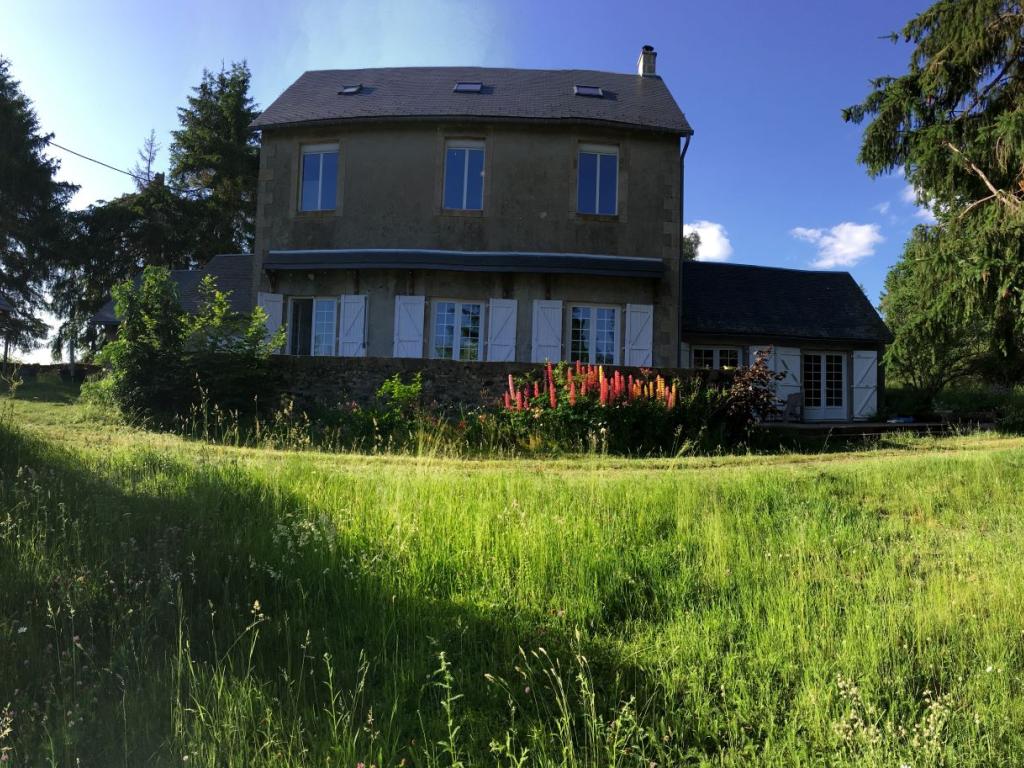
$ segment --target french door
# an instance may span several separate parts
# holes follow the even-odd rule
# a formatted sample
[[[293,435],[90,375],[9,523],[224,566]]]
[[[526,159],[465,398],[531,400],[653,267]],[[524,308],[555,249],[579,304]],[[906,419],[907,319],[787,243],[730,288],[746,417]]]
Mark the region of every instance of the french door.
[[[805,352],[802,357],[802,379],[804,414],[805,420],[844,420],[848,418],[846,395],[846,356],[842,353],[829,353]]]

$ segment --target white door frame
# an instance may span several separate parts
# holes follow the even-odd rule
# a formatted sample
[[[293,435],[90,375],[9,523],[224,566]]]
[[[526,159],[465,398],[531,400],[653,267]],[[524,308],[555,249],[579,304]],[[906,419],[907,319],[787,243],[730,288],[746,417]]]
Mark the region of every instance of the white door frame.
[[[846,352],[834,351],[802,350],[801,361],[802,374],[801,381],[804,396],[803,409],[803,418],[807,421],[847,421],[849,417],[849,367]],[[841,385],[839,389],[840,399],[839,404],[828,405],[826,381],[826,371],[829,358],[838,358],[840,363]],[[815,366],[813,360],[809,367],[808,363],[809,357],[817,361],[816,399],[813,390],[807,390],[808,379],[813,377]]]

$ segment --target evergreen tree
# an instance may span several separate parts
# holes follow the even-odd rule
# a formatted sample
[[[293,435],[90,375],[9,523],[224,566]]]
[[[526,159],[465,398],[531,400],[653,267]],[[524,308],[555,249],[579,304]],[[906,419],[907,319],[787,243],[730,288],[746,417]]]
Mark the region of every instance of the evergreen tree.
[[[684,261],[692,261],[697,259],[699,253],[700,241],[700,237],[699,233],[694,231],[681,237],[681,259]]]
[[[1024,333],[1024,34],[1024,10],[1021,3],[1004,0],[941,0],[907,24],[897,37],[914,46],[907,72],[902,76],[878,78],[865,101],[844,111],[846,121],[868,121],[858,159],[873,176],[901,169],[921,201],[931,204],[939,221],[914,272],[928,271],[936,293],[921,320],[940,337],[943,325],[955,320],[966,329],[980,317],[988,330],[987,377],[1005,382],[1019,380],[1024,366],[1021,340]]]
[[[156,174],[156,159],[161,147],[156,140],[155,130],[151,129],[149,136],[145,139],[142,147],[138,152],[138,160],[132,171],[135,181],[137,191],[142,192],[154,181]]]
[[[900,262],[892,268],[886,278],[880,309],[894,335],[894,341],[886,351],[887,374],[891,381],[909,385],[919,390],[929,402],[947,385],[982,372],[990,329],[980,313],[974,312],[970,316],[935,313],[933,309],[939,296],[946,290],[940,275],[931,267],[930,258],[941,235],[939,229],[922,225],[915,228]]]
[[[28,350],[46,333],[46,326],[38,315],[45,305],[44,289],[62,255],[60,246],[64,239],[65,207],[75,189],[74,185],[54,180],[60,163],[47,157],[44,152],[53,135],[41,134],[37,117],[30,102],[11,75],[9,61],[0,57],[0,292],[13,304],[14,312],[4,320],[4,327],[0,333],[13,347]]]
[[[246,62],[241,62],[215,73],[205,70],[201,81],[188,98],[188,105],[177,110],[181,129],[174,131],[171,149],[171,178],[177,186],[195,190],[200,203],[196,234],[195,254],[203,263],[217,253],[250,251],[253,245],[259,153],[256,131],[250,125],[259,112],[249,93],[251,74]]]

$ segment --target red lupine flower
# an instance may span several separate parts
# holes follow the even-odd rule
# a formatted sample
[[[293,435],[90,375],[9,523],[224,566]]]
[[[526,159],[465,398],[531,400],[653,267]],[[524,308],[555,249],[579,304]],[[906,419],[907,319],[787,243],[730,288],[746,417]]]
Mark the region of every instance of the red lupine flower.
[[[570,376],[569,383],[569,402],[570,406],[575,406],[576,402],[576,387],[575,383]]]
[[[539,384],[537,381],[533,382],[533,396],[534,398],[539,397],[540,393],[540,389]]]
[[[504,406],[506,410],[510,410],[512,406],[511,403],[511,396],[509,392],[504,392]]]
[[[516,396],[516,410],[520,412],[523,408],[523,395],[522,391],[517,391]]]
[[[514,394],[516,390],[514,383],[513,375],[510,373],[508,376],[508,387],[510,395]]]
[[[557,408],[557,397],[556,390],[554,386],[550,386],[548,392],[549,392],[550,406],[553,409]]]
[[[600,401],[601,405],[607,405],[609,392],[608,380],[602,377],[600,381]]]

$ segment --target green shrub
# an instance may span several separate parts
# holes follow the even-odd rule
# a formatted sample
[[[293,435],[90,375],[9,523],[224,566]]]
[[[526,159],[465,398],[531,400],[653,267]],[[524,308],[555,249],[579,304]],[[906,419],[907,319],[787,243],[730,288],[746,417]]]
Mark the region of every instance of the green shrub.
[[[192,317],[182,309],[168,269],[147,267],[138,286],[128,281],[116,287],[113,293],[121,323],[117,339],[104,348],[99,359],[109,368],[110,391],[117,406],[130,421],[168,427],[202,402],[227,410],[238,410],[266,405],[272,391],[267,363],[271,352],[283,343],[283,330],[267,339],[265,328],[265,313],[258,307],[251,315],[231,311],[227,295],[217,290],[213,277],[207,276],[200,285],[200,308]]]

